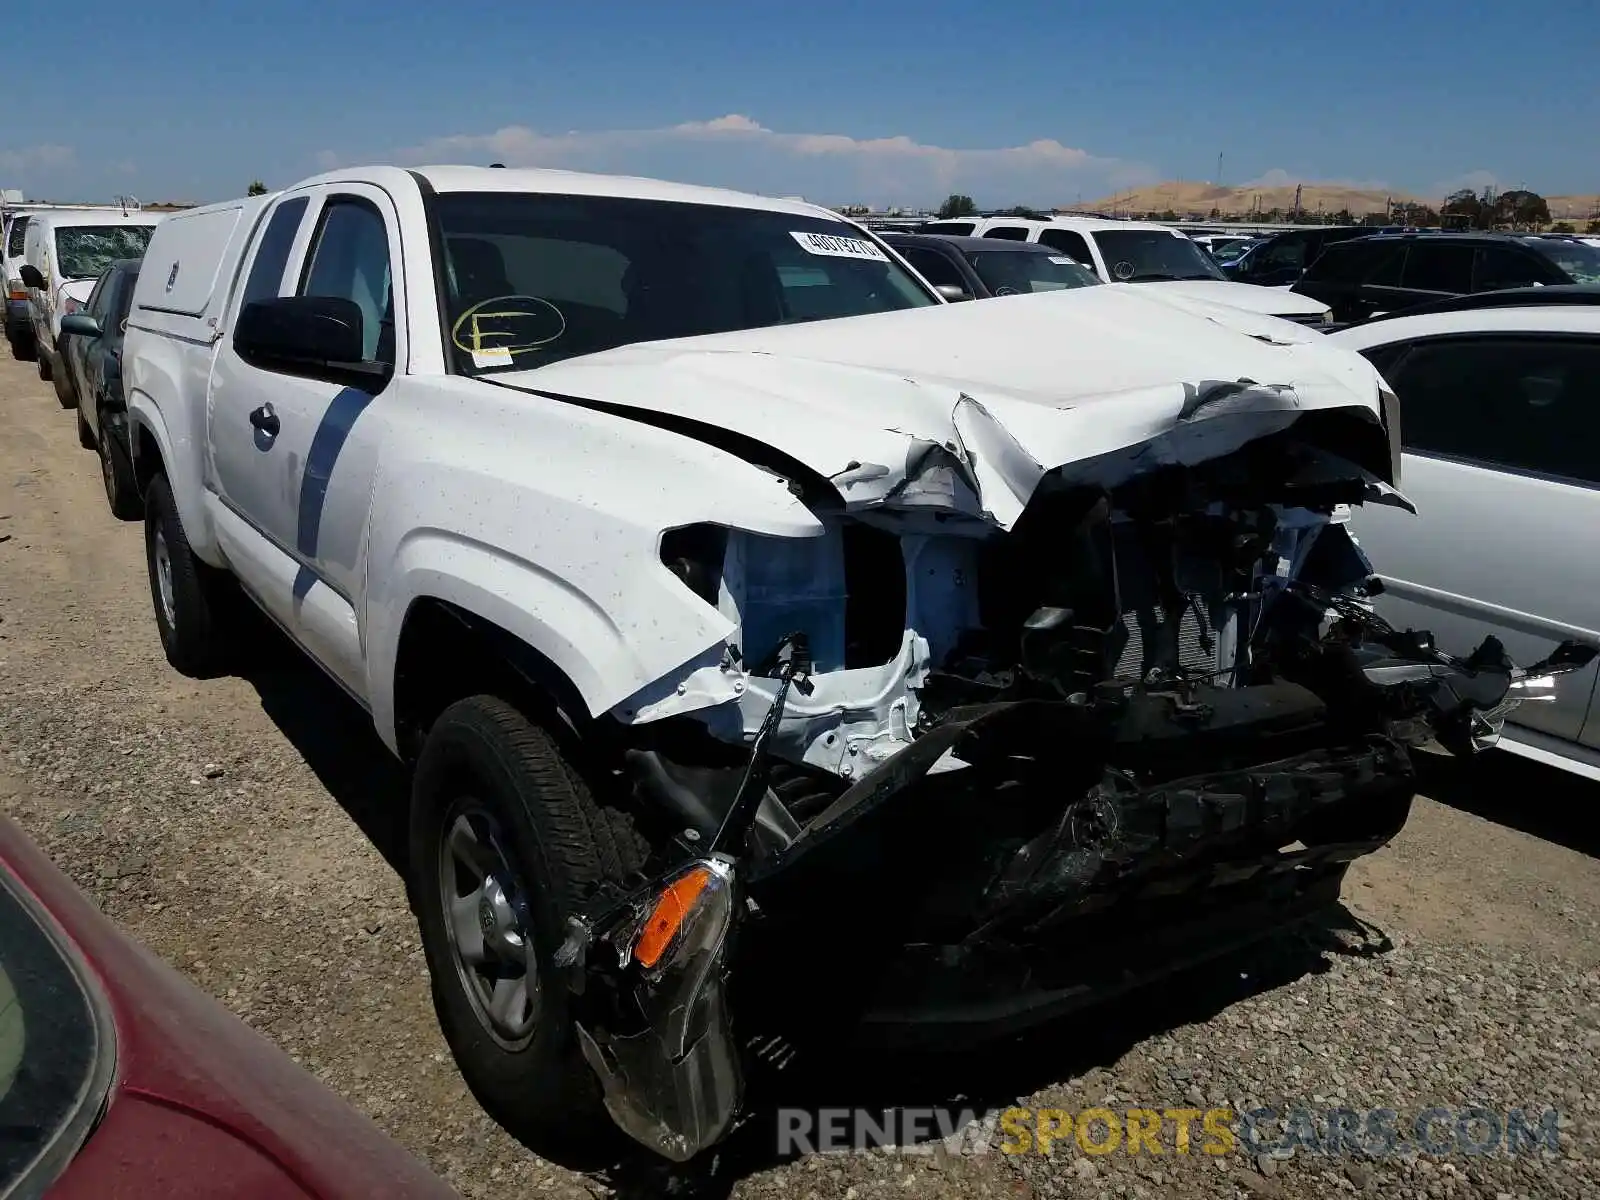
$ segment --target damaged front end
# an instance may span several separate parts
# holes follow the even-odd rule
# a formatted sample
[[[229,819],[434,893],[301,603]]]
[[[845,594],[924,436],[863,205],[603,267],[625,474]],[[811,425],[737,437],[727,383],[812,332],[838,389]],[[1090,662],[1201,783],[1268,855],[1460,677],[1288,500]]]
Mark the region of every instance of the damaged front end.
[[[825,531],[814,539],[774,539],[707,525],[665,534],[663,566],[738,626],[730,640],[615,710],[619,770],[638,804],[676,832],[658,850],[658,871],[632,895],[602,897],[575,921],[560,960],[571,969],[583,1049],[620,1127],[654,1151],[682,1161],[718,1142],[738,1119],[750,1068],[784,1060],[794,1043],[870,1027],[907,1036],[1004,1033],[1253,937],[1335,900],[1347,863],[1381,846],[1404,825],[1414,789],[1410,750],[1433,743],[1460,754],[1490,746],[1510,709],[1595,654],[1574,644],[1521,671],[1492,638],[1463,659],[1440,651],[1425,632],[1393,630],[1370,611],[1378,583],[1343,519],[1352,504],[1396,501],[1389,434],[1372,411],[1306,413],[1254,437],[1220,436],[1210,456],[1126,452],[1041,472],[1015,519],[998,519],[986,503],[979,441],[992,479],[1002,442],[974,425],[947,446],[920,442],[899,474],[861,463],[806,494]]]

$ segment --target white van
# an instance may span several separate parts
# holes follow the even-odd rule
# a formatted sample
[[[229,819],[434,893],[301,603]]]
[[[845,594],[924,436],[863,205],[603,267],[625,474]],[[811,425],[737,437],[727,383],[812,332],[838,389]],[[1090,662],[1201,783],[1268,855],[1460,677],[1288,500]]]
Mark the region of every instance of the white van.
[[[24,237],[24,261],[19,273],[28,293],[29,315],[37,353],[39,378],[47,381],[66,371],[59,342],[61,317],[82,308],[101,273],[116,259],[142,258],[154,228],[165,214],[98,209],[80,209],[31,213]],[[67,400],[58,384],[58,395]]]

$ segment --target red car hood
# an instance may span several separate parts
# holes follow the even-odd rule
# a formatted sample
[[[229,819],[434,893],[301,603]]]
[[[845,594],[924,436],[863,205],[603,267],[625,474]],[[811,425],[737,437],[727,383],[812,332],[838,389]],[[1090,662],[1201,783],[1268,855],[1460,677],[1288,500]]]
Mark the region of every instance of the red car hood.
[[[116,1077],[104,1119],[48,1193],[52,1197],[291,1196],[455,1199],[457,1194],[371,1122],[294,1063],[288,1056],[119,930],[7,818],[0,818],[0,857],[78,947],[109,998],[116,1028]]]

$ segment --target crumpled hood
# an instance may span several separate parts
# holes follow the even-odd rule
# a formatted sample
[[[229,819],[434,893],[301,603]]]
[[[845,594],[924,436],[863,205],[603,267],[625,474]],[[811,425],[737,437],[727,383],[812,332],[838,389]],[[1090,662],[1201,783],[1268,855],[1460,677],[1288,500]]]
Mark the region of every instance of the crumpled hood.
[[[977,511],[1006,529],[1017,519],[1045,471],[1070,464],[1074,480],[1110,487],[1163,464],[1204,462],[1287,427],[1306,411],[1343,408],[1361,420],[1380,421],[1379,376],[1360,355],[1316,340],[1286,344],[1236,331],[1225,317],[1200,315],[1144,294],[1145,288],[1107,286],[637,344],[492,378],[499,384],[608,407],[655,414],[678,427],[725,430],[770,446],[832,481],[851,509],[892,501],[935,457],[959,463],[942,484],[953,492],[970,486]]]
[[[1141,283],[1134,286],[1269,315],[1303,317],[1320,315],[1328,310],[1328,305],[1285,288],[1276,288],[1223,280],[1175,280]]]

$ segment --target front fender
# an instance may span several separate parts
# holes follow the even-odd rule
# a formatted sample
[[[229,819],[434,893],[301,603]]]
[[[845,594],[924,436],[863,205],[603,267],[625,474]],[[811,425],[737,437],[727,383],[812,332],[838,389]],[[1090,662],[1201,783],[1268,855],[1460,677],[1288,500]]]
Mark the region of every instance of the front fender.
[[[644,563],[629,590],[652,609],[661,625],[673,631],[673,636],[644,640],[619,626],[618,619],[599,602],[545,568],[493,546],[438,529],[424,529],[406,536],[381,574],[370,576],[367,598],[369,695],[375,726],[391,750],[398,747],[395,729],[395,681],[400,639],[407,614],[419,599],[441,600],[496,625],[545,658],[571,683],[591,715],[605,711],[649,680],[683,664],[686,658],[728,637],[733,623],[692,595],[657,562]]]

